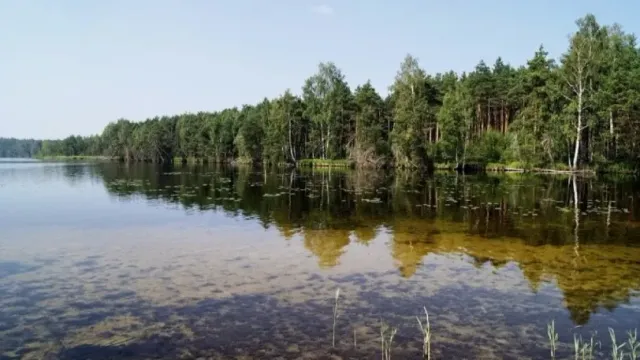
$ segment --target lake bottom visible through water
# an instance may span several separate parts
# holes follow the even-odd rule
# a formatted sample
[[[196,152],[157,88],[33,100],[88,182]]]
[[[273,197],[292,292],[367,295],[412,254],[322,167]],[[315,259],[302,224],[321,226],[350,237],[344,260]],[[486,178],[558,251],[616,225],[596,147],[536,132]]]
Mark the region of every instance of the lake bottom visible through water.
[[[640,327],[640,228],[637,215],[639,198],[634,181],[518,175],[465,175],[438,173],[425,177],[409,174],[384,175],[349,171],[274,171],[206,166],[157,167],[152,165],[31,163],[25,164],[0,163],[0,294],[0,359],[208,359],[282,359],[381,358],[381,328],[397,329],[390,346],[392,358],[422,358],[423,338],[416,316],[425,324],[424,308],[428,309],[433,356],[442,359],[550,359],[546,326],[553,320],[558,339],[557,358],[572,358],[574,334],[588,340],[593,333],[601,343],[599,358],[610,350],[609,327],[617,333],[619,343],[627,340],[626,331]]]

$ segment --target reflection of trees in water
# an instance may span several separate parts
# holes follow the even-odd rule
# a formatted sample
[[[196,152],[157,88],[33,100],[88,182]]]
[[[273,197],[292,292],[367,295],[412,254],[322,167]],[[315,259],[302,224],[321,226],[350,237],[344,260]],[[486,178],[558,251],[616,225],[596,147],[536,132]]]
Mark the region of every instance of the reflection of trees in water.
[[[623,182],[602,183],[594,179],[516,175],[479,175],[437,174],[427,177],[401,172],[393,176],[376,173],[341,171],[254,170],[247,168],[228,168],[177,166],[172,168],[151,166],[106,164],[89,168],[102,178],[110,194],[123,198],[141,195],[150,200],[180,204],[184,209],[215,210],[258,219],[265,227],[275,226],[286,239],[300,234],[306,248],[317,257],[320,267],[331,267],[336,265],[352,239],[365,244],[373,240],[381,226],[389,229],[393,240],[389,248],[403,277],[415,275],[427,253],[463,253],[472,257],[477,264],[488,264],[498,267],[510,262],[516,262],[535,292],[545,280],[554,279],[564,294],[566,303],[575,322],[582,323],[599,307],[611,307],[629,299],[629,289],[640,289],[640,254],[635,246],[640,238],[640,228],[637,218],[638,204],[633,202],[635,195],[633,183]]]
[[[143,195],[148,199],[177,203],[186,208],[222,210],[234,214],[258,218],[265,226],[272,225],[292,230],[299,228],[332,228],[345,226],[362,231],[362,227],[376,228],[399,218],[417,218],[425,221],[436,219],[466,225],[466,232],[484,237],[517,237],[532,245],[575,243],[573,193],[571,180],[565,178],[520,176],[470,176],[439,174],[427,178],[401,173],[395,177],[363,172],[319,171],[308,173],[288,170],[270,171],[261,170],[179,166],[172,168],[161,168],[152,166],[106,164],[88,168],[99,173],[111,194],[121,197],[129,195]],[[578,180],[580,222],[579,231],[580,243],[629,243],[629,231],[636,231],[637,204],[633,203],[632,183],[601,184],[590,180]]]
[[[309,230],[304,230],[304,246],[317,257],[320,267],[332,267],[338,264],[338,259],[344,252],[345,248],[350,242],[350,231],[342,229],[331,229],[315,230],[311,229]]]
[[[354,230],[354,234],[356,238],[356,241],[361,244],[367,245],[375,239],[378,235],[378,229],[373,227],[359,227]]]
[[[413,275],[426,255],[431,253],[438,254],[463,253],[471,257],[476,264],[489,264],[497,269],[510,262],[517,264],[530,284],[533,291],[537,291],[541,282],[554,280],[564,296],[565,304],[569,310],[573,321],[577,324],[585,324],[591,314],[599,308],[613,309],[618,304],[629,301],[634,290],[640,290],[640,249],[616,245],[583,245],[580,250],[581,261],[576,264],[573,246],[531,246],[518,239],[488,239],[457,232],[448,232],[446,223],[436,225],[440,232],[430,227],[418,228],[419,225],[406,224],[394,227],[393,255],[403,276],[407,277]],[[416,233],[425,233],[431,229],[432,235],[422,242]]]

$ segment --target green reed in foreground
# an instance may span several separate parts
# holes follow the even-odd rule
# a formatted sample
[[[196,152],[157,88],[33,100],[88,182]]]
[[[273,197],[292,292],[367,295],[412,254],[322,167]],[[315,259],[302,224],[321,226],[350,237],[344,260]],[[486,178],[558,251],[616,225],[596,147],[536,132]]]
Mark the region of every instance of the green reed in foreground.
[[[335,347],[335,336],[336,324],[338,316],[338,303],[340,292],[340,291],[339,287],[336,291],[335,295],[335,299],[333,315],[332,339],[332,347],[336,348]]]
[[[592,335],[589,342],[585,342],[582,337],[574,334],[574,360],[594,360],[594,351],[596,343],[595,342],[595,334]]]
[[[612,360],[624,360],[625,358],[625,354],[623,348],[624,348],[626,344],[624,343],[618,345],[616,339],[615,333],[613,329],[609,328],[609,332],[612,344],[612,348],[611,353]]]
[[[637,330],[633,330],[635,331],[628,331],[628,339],[627,343],[630,353],[631,359],[636,359],[640,358],[640,342],[637,341]]]
[[[602,343],[596,339],[597,333],[592,334],[590,338],[586,340],[580,335],[574,334],[573,339],[573,360],[593,360],[600,359],[623,360],[640,360],[640,341],[638,341],[637,330],[627,331],[627,340],[623,342],[618,343],[615,332],[612,328],[609,328],[609,335],[611,342],[611,349],[608,355],[601,352],[602,347]],[[380,351],[382,360],[391,360],[393,342],[399,328],[390,326],[381,320],[380,327]],[[434,359],[431,349],[432,333],[428,310],[423,306],[424,315],[425,313],[424,322],[417,315],[416,317],[421,335],[421,340],[423,344],[423,358],[427,360]],[[559,342],[559,335],[556,329],[554,319],[547,324],[547,333],[550,355],[550,359],[555,360],[557,357],[557,351],[561,344]],[[341,289],[337,289],[335,294],[333,312],[332,344],[335,349],[335,340],[336,324],[338,316],[338,303]],[[354,327],[353,336],[353,342],[354,350],[357,346],[356,339],[356,331]]]
[[[423,307],[425,314],[425,322],[423,326],[423,324],[418,316],[415,316],[418,322],[419,328],[423,335],[423,357],[428,360],[431,360],[431,331],[429,319],[429,315],[426,307]]]
[[[615,332],[612,328],[609,328],[609,334],[611,341],[611,347],[610,360],[633,360],[640,359],[640,344],[637,339],[637,330],[627,332],[628,338],[626,342],[618,343]],[[596,334],[592,334],[591,339],[587,342],[583,340],[582,336],[574,335],[574,352],[573,356],[574,360],[586,360],[605,359],[608,357],[597,357],[598,354],[596,349],[601,349],[601,343],[595,339]],[[547,326],[547,334],[549,341],[551,359],[555,359],[558,342],[558,335],[555,329],[555,322],[551,321]]]
[[[398,330],[396,327],[392,328],[384,322],[381,322],[380,332],[381,346],[382,360],[391,360],[392,344],[395,336]]]
[[[547,335],[549,340],[550,350],[551,359],[555,360],[556,356],[555,355],[557,347],[558,335],[556,331],[555,330],[555,322],[553,319],[547,326]]]

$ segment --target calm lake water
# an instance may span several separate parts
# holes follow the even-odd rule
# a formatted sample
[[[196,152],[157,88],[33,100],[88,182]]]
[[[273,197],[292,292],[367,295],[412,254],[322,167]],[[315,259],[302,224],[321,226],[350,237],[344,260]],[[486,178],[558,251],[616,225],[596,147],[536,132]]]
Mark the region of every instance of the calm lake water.
[[[433,351],[439,359],[548,359],[547,323],[554,319],[560,342],[559,359],[571,354],[574,333],[588,338],[595,331],[607,351],[610,326],[624,339],[626,330],[640,328],[640,188],[632,180],[511,175],[460,175],[445,173],[428,176],[390,172],[258,170],[235,168],[74,163],[0,162],[0,359],[159,359],[235,358],[239,359],[380,358],[380,322],[399,328],[392,345],[393,358],[421,358],[422,341],[415,317],[428,308],[433,335]],[[335,333],[336,345],[332,348],[333,307],[337,288],[340,293]]]

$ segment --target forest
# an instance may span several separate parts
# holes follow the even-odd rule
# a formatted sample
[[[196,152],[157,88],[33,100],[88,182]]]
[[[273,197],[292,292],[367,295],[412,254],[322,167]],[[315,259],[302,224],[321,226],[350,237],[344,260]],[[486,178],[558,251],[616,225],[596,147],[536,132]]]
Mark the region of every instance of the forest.
[[[524,66],[515,67],[498,58],[491,64],[481,60],[472,72],[428,74],[410,54],[404,58],[387,95],[383,96],[368,82],[351,88],[341,70],[332,62],[320,63],[316,73],[306,79],[299,96],[288,90],[277,98],[214,112],[202,112],[150,118],[143,121],[120,119],[107,125],[101,134],[89,137],[71,136],[62,140],[27,141],[17,145],[9,139],[0,140],[0,155],[34,156],[34,145],[36,156],[106,156],[128,161],[170,162],[175,161],[226,162],[281,165],[312,161],[345,161],[359,167],[427,168],[438,164],[460,169],[472,164],[484,166],[495,164],[524,169],[528,168],[626,170],[638,169],[640,164],[640,53],[635,35],[626,33],[620,25],[600,25],[592,14],[576,20],[577,30],[569,36],[568,48],[557,60],[550,57],[541,44]]]
[[[40,153],[42,145],[42,141],[38,140],[28,139],[4,138],[0,138],[0,158],[28,158],[37,156]]]

